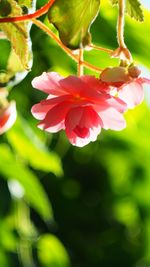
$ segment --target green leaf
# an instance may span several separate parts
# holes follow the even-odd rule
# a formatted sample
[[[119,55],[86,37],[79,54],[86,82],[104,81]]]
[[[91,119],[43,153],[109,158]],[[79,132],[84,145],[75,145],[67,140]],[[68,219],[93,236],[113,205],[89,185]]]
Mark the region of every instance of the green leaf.
[[[144,21],[144,17],[143,12],[141,6],[141,2],[140,4],[139,0],[127,0],[126,6],[126,10],[127,12],[131,17],[132,18],[133,18],[138,21]]]
[[[53,235],[49,234],[44,234],[46,235],[41,236],[41,238],[39,239],[37,247],[38,247],[38,256],[40,261],[44,267],[69,267],[70,265],[69,258],[66,250],[63,245],[58,239],[58,238]]]
[[[8,145],[0,145],[0,172],[3,176],[3,177],[9,181],[10,180],[17,180],[22,186],[25,192],[24,196],[26,200],[42,217],[44,220],[50,219],[53,217],[52,210],[50,203],[46,194],[43,188],[38,179],[31,170],[30,170],[19,161],[11,151]]]
[[[53,23],[56,28],[58,29],[61,41],[68,47],[74,49],[76,49],[89,44],[91,40],[91,36],[89,32],[89,30],[90,26],[96,17],[98,13],[99,10],[100,0],[75,0],[77,1],[71,0],[63,0],[65,1],[60,0],[56,0],[56,1],[50,9],[48,15],[50,23]]]
[[[63,172],[60,159],[55,152],[50,152],[44,145],[39,138],[31,128],[28,123],[24,120],[20,118],[21,119],[18,119],[13,128],[8,131],[7,136],[8,139],[10,143],[15,150],[21,158],[29,163],[33,168],[47,172],[51,172],[55,174],[57,176],[61,176]]]
[[[8,40],[3,39],[1,40],[0,41],[0,53],[1,57],[0,64],[0,72],[6,69],[9,56],[11,49],[10,44]],[[6,53],[7,50],[8,53]],[[0,80],[1,82],[1,78]],[[5,54],[4,52],[5,51]]]
[[[141,4],[139,0],[126,0],[126,11],[131,18],[133,18],[138,21],[144,21],[144,17],[143,12],[141,6]],[[118,0],[111,0],[111,1],[113,5],[118,4]]]
[[[21,63],[24,69],[29,69],[28,63],[29,59],[29,41],[27,25],[25,22],[16,22],[14,23],[2,23],[0,24],[0,28],[6,35],[9,40],[10,40],[12,47],[13,48]],[[10,17],[23,15],[22,14],[22,10],[21,7],[17,4],[15,0],[8,0],[8,4],[9,2],[11,6],[11,12],[9,15]]]
[[[149,25],[150,11],[144,9],[144,23],[137,23],[137,21],[133,20],[128,16],[126,17],[125,32],[125,41],[129,49],[132,54],[133,58],[137,64],[142,64],[150,69],[150,62],[149,43],[150,29]],[[116,49],[117,45],[115,34],[116,32],[116,17],[118,12],[117,9],[110,8],[109,2],[107,0],[102,2],[101,7],[101,17],[96,20],[94,29],[92,29],[92,35],[95,43],[96,43],[100,46],[108,47],[111,49]],[[107,57],[104,53],[104,57],[101,58],[101,63],[100,67],[105,67],[113,65],[112,63],[112,59],[107,59]],[[98,55],[100,55],[95,51],[88,54],[88,59],[91,63],[96,64]],[[100,25],[106,25],[108,31],[102,32],[100,31],[98,35],[95,34],[95,32],[98,32]],[[105,11],[109,10],[109,13]],[[109,44],[107,43],[109,39]],[[117,64],[117,60],[115,64]]]
[[[18,4],[21,6],[26,6],[24,7],[31,8],[32,6],[33,0],[18,0]]]
[[[110,0],[112,4],[113,5],[114,5],[118,4],[118,0]]]

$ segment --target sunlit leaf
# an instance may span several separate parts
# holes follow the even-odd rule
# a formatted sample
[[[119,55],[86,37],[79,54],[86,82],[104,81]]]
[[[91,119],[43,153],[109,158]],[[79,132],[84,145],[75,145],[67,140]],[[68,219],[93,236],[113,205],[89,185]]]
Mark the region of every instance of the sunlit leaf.
[[[125,30],[125,42],[133,56],[133,58],[136,62],[138,64],[142,64],[148,67],[150,67],[149,47],[149,38],[150,34],[149,19],[150,13],[148,10],[144,10],[144,23],[139,23],[128,16],[126,17]],[[101,13],[100,18],[98,17],[92,29],[93,41],[97,43],[101,46],[108,47],[114,49],[117,47],[116,34],[116,23],[118,12],[118,10],[114,8],[110,8],[110,6],[109,1],[105,0],[101,2]],[[107,31],[103,32],[99,31],[99,27],[104,27],[104,25],[107,27]],[[95,55],[95,60],[96,61],[92,60],[92,63],[96,64],[98,53],[97,54],[97,58]],[[104,59],[102,56],[102,64]],[[90,52],[88,58],[90,59]],[[101,60],[101,54],[100,56],[100,62]],[[109,64],[108,60],[106,64]],[[111,66],[111,62],[110,60],[110,64]]]
[[[26,160],[33,168],[44,171],[48,172],[52,172],[56,175],[58,176],[62,175],[62,169],[61,162],[59,158],[55,152],[52,152],[47,149],[35,133],[30,127],[26,121],[20,118],[17,121],[13,128],[7,133],[7,136],[9,141],[12,146],[22,159]]]
[[[24,196],[27,201],[44,219],[48,219],[52,218],[52,209],[50,203],[46,194],[43,188],[35,174],[19,161],[11,151],[7,145],[1,145],[0,148],[0,172],[3,176],[3,177],[9,181],[10,180],[14,179],[20,182],[20,183],[23,187],[25,191],[25,196]]]
[[[48,235],[43,235],[38,242],[38,256],[40,261],[44,267],[68,267],[70,266],[69,259],[67,252],[62,243],[53,235],[47,234]]]
[[[21,6],[26,6],[24,7],[31,8],[32,6],[33,0],[18,0],[18,4]]]
[[[139,0],[128,0],[126,6],[126,10],[127,12],[130,16],[138,21],[143,21],[144,19],[144,17],[140,2]]]
[[[143,10],[142,12],[141,4],[139,0],[127,0],[126,3],[126,11],[128,14],[130,16],[136,20],[139,21],[143,21],[144,19]],[[118,4],[118,0],[111,0],[111,1],[113,5]]]
[[[0,24],[0,28],[6,35],[9,40],[10,40],[12,47],[13,48],[21,63],[24,68],[27,69],[29,68],[28,64],[29,58],[28,39],[29,38],[28,35],[27,24],[24,22],[17,22],[13,23],[2,23]],[[22,10],[15,0],[8,0],[11,6],[11,13],[8,15],[12,17],[14,16],[18,16],[22,15]]]
[[[89,29],[92,22],[93,22],[97,15],[99,10],[100,0],[79,0],[73,1],[75,0],[63,0],[65,1],[60,0],[56,0],[51,9],[50,9],[48,14],[49,20],[57,28],[59,32],[60,38],[65,45],[69,47],[74,49],[79,47],[84,46],[90,43],[91,35],[90,37]]]
[[[2,222],[1,220],[0,227],[0,235],[1,237],[0,242],[0,246],[3,246],[6,250],[11,251],[15,252],[14,251],[16,250],[17,240],[17,239],[14,234],[11,230],[8,224],[4,219]],[[1,264],[1,260],[0,262]]]

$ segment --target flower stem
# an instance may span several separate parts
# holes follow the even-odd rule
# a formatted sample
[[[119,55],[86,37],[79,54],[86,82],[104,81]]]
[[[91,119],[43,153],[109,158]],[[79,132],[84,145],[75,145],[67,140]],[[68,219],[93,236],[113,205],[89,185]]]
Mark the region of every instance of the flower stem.
[[[84,51],[81,47],[81,49],[79,49],[79,54],[78,63],[77,67],[78,65],[78,76],[82,76],[84,73],[83,58]]]
[[[113,51],[113,50],[101,47],[91,44],[90,43],[89,47],[94,49],[97,50],[103,51],[108,53],[112,53]]]
[[[51,28],[48,28],[45,24],[38,20],[34,19],[32,19],[32,22],[46,33],[54,40],[55,40],[60,47],[73,59],[77,62],[78,60],[78,56],[73,54],[70,49],[65,46],[60,40],[53,32],[53,31],[49,29]]]
[[[35,19],[32,19],[32,22],[46,33],[54,40],[55,40],[56,43],[65,51],[67,55],[71,57],[74,61],[78,63],[79,61],[79,57],[78,55],[74,55],[72,51],[64,45],[61,41],[53,32],[53,31],[50,30],[49,27],[48,27],[40,21]],[[81,60],[80,63],[81,64],[87,68],[100,73],[103,69],[100,68],[92,65],[92,64],[89,63]]]
[[[119,0],[119,11],[118,20],[117,33],[118,43],[120,48],[126,48],[126,46],[124,40],[124,28],[125,12],[125,0]]]
[[[46,4],[38,10],[32,14],[28,14],[20,16],[14,17],[12,17],[0,18],[0,23],[13,22],[17,22],[21,21],[30,20],[34,18],[37,18],[48,12],[48,11],[52,5],[55,1],[56,0],[49,0],[47,4]]]

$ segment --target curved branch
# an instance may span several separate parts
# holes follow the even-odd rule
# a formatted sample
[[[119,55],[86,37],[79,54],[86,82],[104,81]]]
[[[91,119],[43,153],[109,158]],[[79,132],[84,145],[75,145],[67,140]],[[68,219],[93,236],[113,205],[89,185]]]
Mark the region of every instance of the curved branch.
[[[14,22],[18,22],[22,21],[29,20],[40,17],[41,16],[46,13],[53,4],[56,1],[54,0],[50,0],[50,1],[38,10],[35,12],[31,14],[28,14],[20,16],[12,17],[0,18],[0,23],[5,23],[8,22],[6,23],[10,22],[8,23]]]
[[[79,61],[79,56],[73,54],[71,50],[64,45],[61,41],[53,32],[53,31],[49,30],[51,29],[49,28],[44,24],[40,21],[35,19],[32,19],[32,21],[35,25],[41,29],[51,37],[66,53],[69,56],[76,62],[78,63]],[[82,65],[89,69],[90,69],[99,73],[102,71],[104,70],[98,67],[94,66],[88,62],[84,61],[81,60],[80,63]]]

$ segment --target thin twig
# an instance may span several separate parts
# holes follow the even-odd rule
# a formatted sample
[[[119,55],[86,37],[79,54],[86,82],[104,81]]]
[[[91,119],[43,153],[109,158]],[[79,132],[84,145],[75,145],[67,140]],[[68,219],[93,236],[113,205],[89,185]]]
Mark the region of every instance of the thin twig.
[[[119,9],[118,22],[118,26],[117,33],[118,43],[120,48],[126,48],[126,46],[124,40],[124,28],[125,12],[125,0],[119,0]]]
[[[94,49],[97,50],[103,51],[108,53],[112,53],[113,51],[113,50],[101,47],[97,46],[93,44],[90,44],[89,47]]]
[[[81,48],[80,50],[79,48],[79,52],[78,65],[78,76],[82,76],[84,73],[84,71],[83,60],[84,62],[83,57],[84,50]]]
[[[79,59],[79,56],[78,55],[74,55],[71,50],[64,45],[61,41],[53,32],[53,31],[50,30],[49,27],[48,27],[40,21],[35,19],[32,19],[32,22],[46,33],[54,40],[56,41],[56,42],[67,54],[69,56],[76,62],[78,63]],[[91,64],[85,61],[81,61],[80,63],[87,68],[100,73],[103,69],[102,69],[98,67],[94,66]]]

